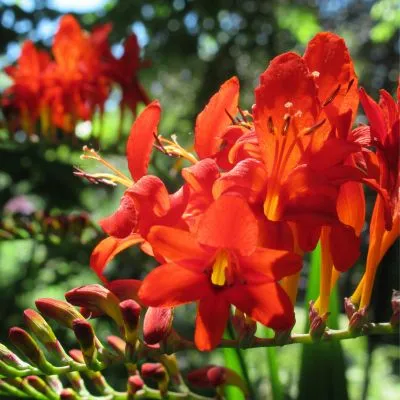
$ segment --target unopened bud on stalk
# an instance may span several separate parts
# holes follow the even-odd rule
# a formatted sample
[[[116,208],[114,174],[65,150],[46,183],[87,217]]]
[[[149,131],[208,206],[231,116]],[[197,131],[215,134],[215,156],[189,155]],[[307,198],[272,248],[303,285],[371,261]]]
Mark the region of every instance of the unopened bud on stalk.
[[[67,389],[63,389],[60,394],[60,400],[79,400],[80,398],[77,393],[73,390],[69,388]]]
[[[80,345],[83,356],[86,364],[91,366],[93,361],[96,357],[97,353],[95,342],[96,342],[93,328],[90,323],[83,319],[75,319],[72,324],[72,328],[78,341]]]
[[[141,374],[144,379],[148,378],[153,379],[157,382],[161,395],[166,395],[168,390],[169,377],[164,367],[161,363],[144,363],[141,368]]]
[[[113,293],[103,286],[96,284],[88,285],[73,289],[65,294],[67,301],[76,306],[83,307],[96,313],[101,312],[111,317],[121,329],[123,326],[123,322],[121,312],[119,308],[119,300]]]
[[[237,333],[239,342],[243,345],[249,345],[252,343],[257,327],[256,322],[251,318],[247,316],[238,309],[236,307],[235,313],[233,317],[232,322],[234,328]]]
[[[146,343],[152,345],[158,343],[162,341],[170,334],[172,327],[173,313],[172,308],[158,308],[149,307],[145,315],[143,325],[143,336]]]
[[[124,321],[125,335],[125,341],[135,345],[136,340],[137,340],[139,320],[141,309],[140,305],[133,300],[129,299],[121,302],[119,305],[122,315]]]
[[[363,308],[359,310],[355,312],[354,312],[350,319],[349,324],[349,331],[355,336],[361,333],[362,329],[365,327],[368,322],[367,313],[367,308]]]
[[[30,362],[36,366],[44,372],[48,373],[52,373],[53,371],[50,363],[48,363],[42,351],[38,345],[30,335],[24,330],[18,327],[14,327],[9,330],[9,338],[13,345],[23,354],[28,358]]]
[[[36,376],[26,376],[25,380],[32,388],[46,396],[46,397],[50,399],[54,399],[58,398],[57,394],[47,385],[45,381],[43,381],[40,377]]]
[[[344,307],[346,314],[349,319],[350,320],[353,315],[357,310],[355,306],[351,300],[351,298],[345,298],[344,301]]]
[[[69,353],[70,357],[76,362],[83,364],[85,363],[83,355],[81,350],[75,349],[73,349],[69,351]]]
[[[62,325],[68,328],[72,329],[72,323],[75,319],[79,319],[84,317],[72,305],[66,302],[52,299],[48,298],[44,298],[38,299],[35,303],[40,312],[47,317],[52,319],[58,322]]]
[[[128,378],[127,393],[128,391],[128,400],[134,399],[135,397],[136,392],[137,392],[143,388],[144,384],[144,383],[142,379],[139,375],[133,375]]]
[[[123,356],[125,353],[126,342],[124,340],[117,336],[108,336],[107,338],[107,342],[117,354]]]
[[[51,328],[41,315],[35,311],[31,309],[24,310],[24,319],[26,324],[30,330],[36,337],[46,348],[51,354],[55,355],[58,360],[65,361],[67,357],[67,355],[60,344]]]
[[[29,364],[23,361],[15,354],[5,346],[4,345],[0,343],[0,361],[4,362],[7,365],[14,368],[19,369],[24,369],[29,368]]]
[[[189,382],[194,386],[208,388],[223,389],[227,385],[231,385],[236,386],[242,391],[247,399],[248,394],[248,390],[246,385],[244,381],[237,373],[232,370],[228,368],[211,365],[209,365],[190,372],[187,376]]]
[[[321,339],[321,338],[324,333],[326,329],[326,322],[328,318],[329,314],[330,313],[326,313],[322,315],[319,315],[318,311],[314,306],[314,302],[310,301],[309,309],[309,313],[310,329],[309,331],[310,335],[313,340],[317,340]]]
[[[400,323],[400,291],[394,290],[393,290],[391,302],[393,313],[390,320],[392,327],[398,327]]]

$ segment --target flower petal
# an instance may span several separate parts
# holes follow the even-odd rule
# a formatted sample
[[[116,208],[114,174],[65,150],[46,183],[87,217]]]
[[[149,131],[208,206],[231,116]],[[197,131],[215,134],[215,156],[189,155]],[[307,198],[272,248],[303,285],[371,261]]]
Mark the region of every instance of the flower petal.
[[[216,347],[220,342],[228,320],[230,308],[228,302],[222,296],[215,293],[200,300],[197,313],[195,333],[195,343],[198,349],[202,351],[209,351]]]
[[[256,248],[258,236],[258,226],[257,221],[247,202],[243,198],[235,196],[225,195],[214,201],[204,214],[199,223],[197,234],[197,241],[201,244],[215,248],[223,248],[237,250],[240,254],[245,255],[251,254]]]
[[[135,300],[135,301],[139,302],[138,292],[142,282],[141,280],[131,279],[123,279],[119,280],[115,280],[108,283],[107,288],[118,297],[120,301],[131,299]]]
[[[101,227],[108,235],[113,236],[117,238],[123,238],[127,236],[132,233],[135,229],[137,225],[138,219],[137,210],[134,202],[132,198],[126,195],[123,195],[120,202],[119,208],[112,215],[101,220],[99,223]]]
[[[293,306],[289,298],[283,288],[278,283],[267,283],[259,285],[237,285],[227,290],[225,296],[228,301],[233,304],[241,311],[245,313],[257,321],[275,330],[284,330],[289,329],[294,325],[295,319]]]
[[[354,265],[360,255],[360,238],[355,233],[352,227],[342,224],[336,224],[331,228],[330,239],[330,246],[333,264],[337,270],[344,272]]]
[[[166,262],[174,262],[178,263],[184,260],[195,260],[206,263],[210,255],[198,244],[194,235],[187,231],[180,229],[164,226],[154,226],[149,233],[147,240],[151,245],[154,253],[162,258]]]
[[[354,228],[356,235],[359,236],[364,225],[366,209],[364,192],[362,184],[357,182],[345,182],[340,188],[337,206],[338,215],[341,222]]]
[[[139,291],[139,297],[143,304],[153,307],[171,307],[199,300],[205,296],[210,292],[210,285],[208,276],[201,271],[203,270],[196,271],[172,263],[161,265],[150,272],[143,281]]]
[[[221,137],[225,129],[230,125],[231,120],[227,114],[227,112],[232,116],[236,115],[237,111],[239,95],[239,82],[236,77],[232,77],[222,85],[218,92],[212,97],[204,109],[198,116],[196,120],[195,131],[195,149],[200,158],[204,158],[212,156],[217,153],[222,142]]]
[[[281,250],[268,249],[259,247],[249,256],[243,256],[239,257],[240,269],[245,268],[260,272],[271,279],[271,281],[277,281],[288,275],[292,275],[300,271],[302,264],[302,257],[294,253]]]
[[[134,180],[137,180],[146,174],[150,158],[151,151],[155,140],[155,135],[157,132],[157,128],[161,114],[161,107],[158,101],[152,101],[142,112],[135,121],[132,126],[128,140],[126,150],[129,170]]]
[[[349,52],[343,39],[337,35],[330,32],[323,32],[317,34],[309,43],[304,55],[304,59],[311,73],[312,72],[318,72],[315,80],[318,87],[318,96],[322,104],[330,102],[325,106],[325,110],[330,117],[336,116],[351,109],[354,120],[358,106],[357,79]]]
[[[170,208],[170,201],[168,192],[163,182],[157,176],[147,175],[141,178],[131,187],[125,192],[125,195],[129,196],[138,203],[140,215],[146,209],[150,210],[155,216],[160,217],[164,216]]]
[[[107,283],[107,280],[103,274],[105,268],[108,263],[119,253],[127,248],[139,243],[143,242],[143,238],[137,234],[133,234],[121,239],[116,238],[112,237],[109,237],[103,240],[96,246],[91,255],[90,260],[90,266],[101,280],[105,283]]]

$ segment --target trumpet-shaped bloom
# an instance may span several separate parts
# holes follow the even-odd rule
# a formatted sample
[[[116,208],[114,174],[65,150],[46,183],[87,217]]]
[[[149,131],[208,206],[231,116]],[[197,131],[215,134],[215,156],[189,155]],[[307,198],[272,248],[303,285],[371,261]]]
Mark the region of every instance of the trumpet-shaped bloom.
[[[156,268],[146,277],[139,291],[139,296],[144,304],[155,307],[171,307],[190,302],[198,302],[195,337],[196,346],[202,350],[210,350],[219,344],[229,316],[231,304],[254,319],[276,330],[290,329],[294,323],[294,316],[292,304],[284,291],[277,282],[285,276],[295,273],[301,268],[301,258],[293,253],[257,247],[259,233],[257,221],[247,203],[243,198],[235,196],[222,196],[209,207],[201,218],[196,232],[191,233],[185,230],[168,227],[156,226],[151,229],[148,239],[155,254],[166,262],[161,266]]]
[[[110,236],[98,244],[92,253],[90,261],[91,267],[102,280],[106,281],[103,273],[106,266],[118,253],[136,244],[142,244],[142,249],[151,254],[151,249],[145,241],[150,228],[154,225],[175,225],[184,224],[181,218],[187,203],[187,191],[185,187],[170,196],[163,182],[157,177],[146,174],[152,148],[160,117],[161,111],[159,103],[155,101],[144,110],[133,124],[127,146],[127,155],[128,165],[133,181],[128,181],[127,176],[123,180],[128,187],[121,199],[119,208],[110,216],[100,221],[101,228]]]

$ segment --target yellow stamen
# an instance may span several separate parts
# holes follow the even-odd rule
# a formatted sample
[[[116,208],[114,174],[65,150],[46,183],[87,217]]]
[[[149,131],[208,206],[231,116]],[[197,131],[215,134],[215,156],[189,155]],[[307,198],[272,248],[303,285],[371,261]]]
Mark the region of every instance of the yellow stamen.
[[[226,277],[225,270],[228,268],[229,264],[229,258],[228,253],[224,250],[220,250],[217,255],[213,265],[212,270],[211,280],[213,284],[218,286],[222,286],[224,285],[226,281]]]
[[[83,148],[83,153],[80,158],[83,159],[91,159],[99,162],[112,171],[115,174],[101,173],[94,174],[90,175],[94,178],[101,179],[114,183],[119,183],[127,187],[131,187],[135,182],[132,180],[116,168],[111,164],[102,158],[99,153],[85,145]]]
[[[159,135],[158,138],[162,145],[165,152],[171,155],[175,156],[182,157],[189,161],[190,163],[195,164],[198,162],[197,158],[190,152],[183,148],[177,141],[176,135],[172,135],[171,138],[172,140],[167,139]]]

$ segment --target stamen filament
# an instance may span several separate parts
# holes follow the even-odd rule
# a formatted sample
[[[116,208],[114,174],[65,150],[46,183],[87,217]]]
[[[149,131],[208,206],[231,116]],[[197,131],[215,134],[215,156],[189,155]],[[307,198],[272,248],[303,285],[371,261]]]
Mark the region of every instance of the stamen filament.
[[[99,162],[112,171],[126,182],[129,182],[129,186],[133,185],[134,181],[132,180],[112,165],[104,159],[93,149],[88,147],[89,146],[84,146],[83,149],[84,154],[81,155],[81,159],[91,159],[95,160]]]

